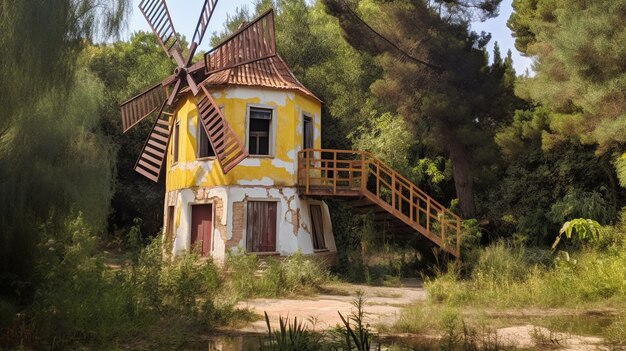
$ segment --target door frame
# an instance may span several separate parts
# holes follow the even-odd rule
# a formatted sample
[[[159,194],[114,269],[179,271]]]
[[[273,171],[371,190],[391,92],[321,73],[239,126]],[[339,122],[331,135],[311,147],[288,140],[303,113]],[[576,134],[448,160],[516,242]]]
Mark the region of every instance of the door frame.
[[[242,240],[245,252],[251,254],[275,254],[280,252],[278,250],[280,245],[280,231],[279,231],[281,219],[281,200],[276,198],[257,198],[254,197],[250,198],[246,198],[244,202],[244,206],[243,231]],[[274,252],[248,252],[246,246],[247,240],[248,210],[248,202],[272,202],[276,203],[276,229],[275,227],[276,235],[276,247]]]
[[[191,250],[191,240],[193,217],[193,211],[192,207],[198,205],[211,205],[211,243],[207,257],[213,257],[213,255],[215,244],[215,222],[214,224],[215,216],[215,206],[213,201],[190,201],[188,204],[189,222],[187,234],[188,238],[186,248],[189,253]]]

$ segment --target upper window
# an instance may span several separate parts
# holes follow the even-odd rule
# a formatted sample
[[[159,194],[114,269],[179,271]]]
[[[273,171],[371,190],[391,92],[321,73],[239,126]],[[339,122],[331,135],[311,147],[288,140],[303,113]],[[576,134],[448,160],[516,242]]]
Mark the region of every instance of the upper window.
[[[314,146],[314,132],[313,119],[310,117],[305,115],[303,118],[303,148],[306,149],[312,149]]]
[[[250,107],[249,112],[248,143],[248,151],[250,155],[271,155],[271,146],[273,110],[265,108]]]
[[[199,159],[201,158],[214,157],[215,153],[210,143],[205,129],[198,115],[198,124],[197,128],[198,132],[197,141],[197,158]],[[223,107],[219,107],[223,111]]]

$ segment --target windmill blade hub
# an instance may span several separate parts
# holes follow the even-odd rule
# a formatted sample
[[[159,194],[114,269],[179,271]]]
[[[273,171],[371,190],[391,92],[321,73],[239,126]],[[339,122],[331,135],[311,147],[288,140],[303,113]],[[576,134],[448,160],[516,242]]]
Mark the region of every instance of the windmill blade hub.
[[[185,67],[177,67],[174,71],[174,75],[179,78],[183,78],[187,75],[187,71]]]

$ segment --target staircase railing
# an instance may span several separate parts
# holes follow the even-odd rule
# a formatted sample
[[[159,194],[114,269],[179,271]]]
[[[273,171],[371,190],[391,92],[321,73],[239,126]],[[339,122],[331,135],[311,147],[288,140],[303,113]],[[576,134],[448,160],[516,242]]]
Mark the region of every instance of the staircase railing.
[[[423,235],[442,248],[456,257],[460,257],[461,231],[461,218],[439,203],[414,184],[369,152],[363,151],[320,149],[308,149],[298,152],[298,184],[300,191],[306,195],[333,196],[353,196],[362,195]]]

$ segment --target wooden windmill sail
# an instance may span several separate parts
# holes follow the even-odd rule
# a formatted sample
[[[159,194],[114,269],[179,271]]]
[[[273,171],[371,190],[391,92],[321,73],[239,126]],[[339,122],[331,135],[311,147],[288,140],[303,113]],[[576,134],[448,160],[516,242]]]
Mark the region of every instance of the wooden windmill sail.
[[[248,155],[240,139],[229,125],[220,109],[205,86],[200,84],[202,80],[218,72],[276,56],[273,10],[268,11],[240,29],[206,54],[203,61],[193,64],[192,58],[205,33],[217,0],[205,0],[187,56],[183,56],[181,44],[172,22],[165,0],[142,0],[138,7],[151,27],[166,54],[176,62],[177,67],[172,75],[166,78],[159,84],[121,104],[122,129],[125,132],[156,111],[157,117],[134,168],[138,172],[154,182],[158,181],[163,165],[173,125],[170,120],[179,92],[187,86],[196,99],[196,104],[199,118],[224,174],[228,172]]]

